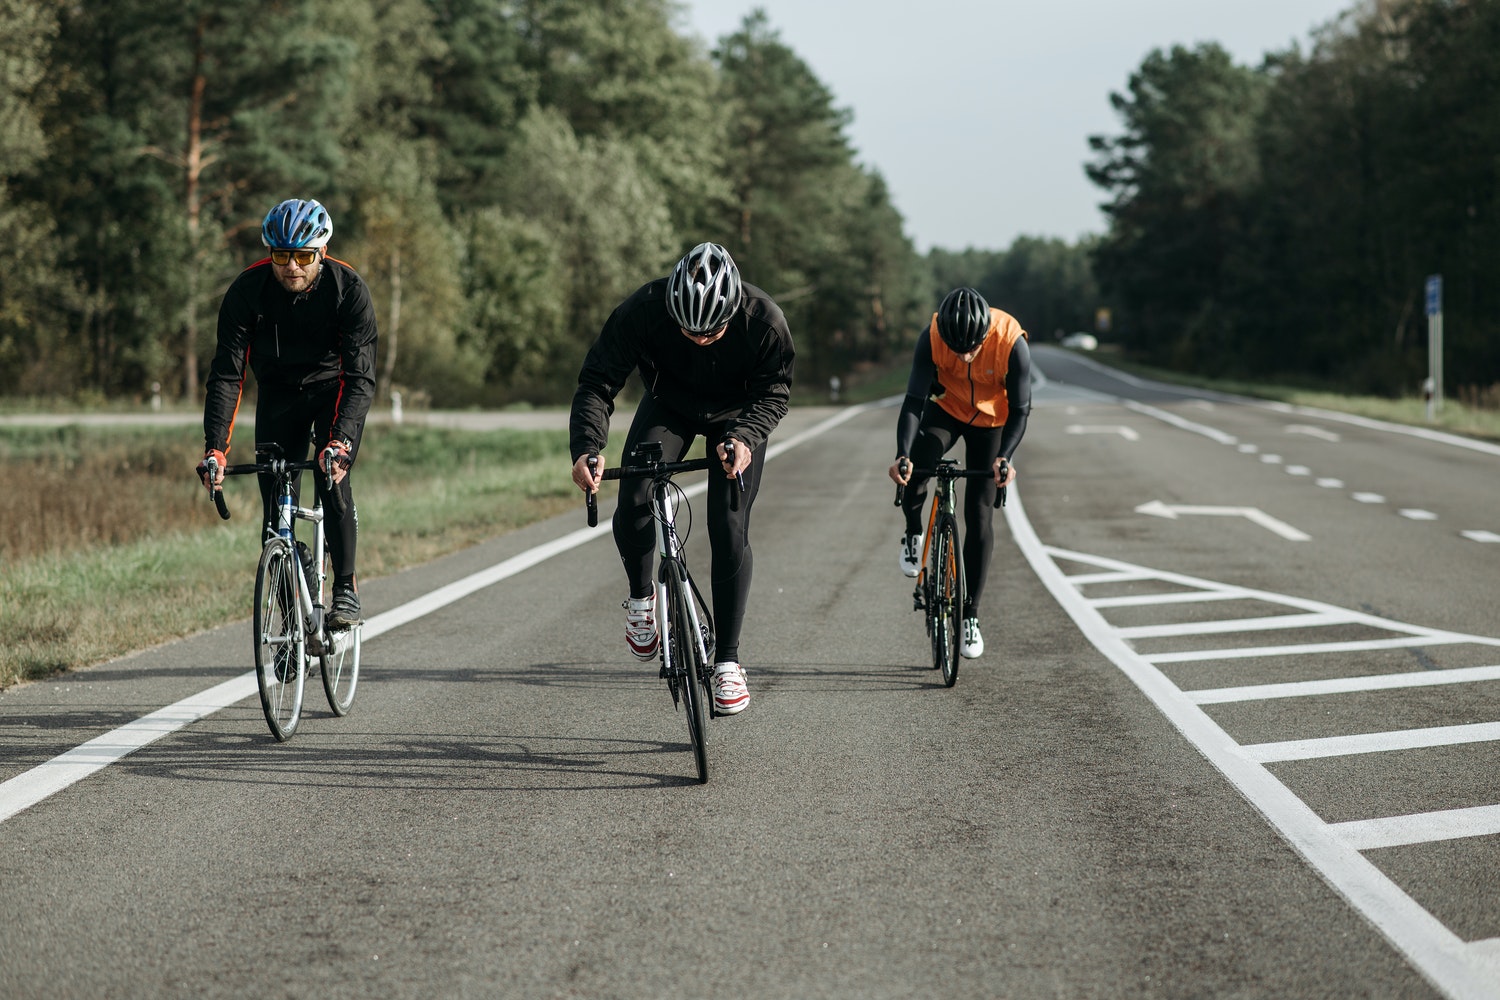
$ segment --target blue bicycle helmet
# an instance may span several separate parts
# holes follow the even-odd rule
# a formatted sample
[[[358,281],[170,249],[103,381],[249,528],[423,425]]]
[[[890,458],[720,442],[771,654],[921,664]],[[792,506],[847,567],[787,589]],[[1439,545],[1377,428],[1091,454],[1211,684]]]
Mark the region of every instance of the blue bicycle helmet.
[[[725,325],[738,309],[741,301],[741,282],[738,270],[727,250],[716,243],[701,243],[679,261],[668,280],[666,290],[666,305],[673,319],[681,329],[697,334],[709,333]]]
[[[267,214],[262,225],[262,241],[265,246],[275,249],[322,248],[329,242],[333,229],[331,217],[325,208],[316,200],[288,199],[275,206]]]

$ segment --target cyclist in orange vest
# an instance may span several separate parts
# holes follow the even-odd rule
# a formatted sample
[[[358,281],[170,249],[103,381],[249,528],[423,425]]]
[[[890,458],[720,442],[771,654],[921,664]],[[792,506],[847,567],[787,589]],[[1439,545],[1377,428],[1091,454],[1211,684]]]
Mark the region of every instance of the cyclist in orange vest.
[[[899,563],[904,576],[917,577],[923,544],[922,510],[927,497],[926,480],[911,476],[914,468],[932,468],[961,437],[965,443],[965,468],[972,470],[992,469],[993,480],[972,479],[965,485],[963,554],[968,590],[963,616],[962,656],[973,660],[985,649],[977,618],[994,542],[992,519],[996,490],[1014,480],[1016,471],[1010,461],[1024,434],[1031,405],[1029,348],[1025,331],[1012,315],[990,306],[976,289],[960,286],[949,293],[918,338],[904,402],[897,422],[897,458],[888,471],[891,480],[906,487],[902,505],[905,521]],[[1002,459],[1008,472],[1001,481]]]

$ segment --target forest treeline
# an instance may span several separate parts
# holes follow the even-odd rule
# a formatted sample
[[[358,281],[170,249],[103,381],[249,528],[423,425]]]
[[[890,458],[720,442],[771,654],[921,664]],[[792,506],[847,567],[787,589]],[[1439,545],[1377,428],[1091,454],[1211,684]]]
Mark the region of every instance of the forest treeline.
[[[1109,230],[1094,252],[1095,273],[1112,308],[1115,337],[1149,363],[1211,375],[1279,379],[1387,395],[1414,395],[1427,373],[1426,277],[1441,274],[1446,384],[1451,395],[1500,397],[1500,61],[1500,0],[1364,0],[1314,35],[1310,47],[1270,54],[1258,68],[1239,67],[1217,44],[1152,52],[1112,101],[1124,127],[1119,135],[1093,137],[1089,176],[1108,193]]]
[[[336,220],[332,254],[355,265],[371,284],[381,325],[380,384],[446,406],[565,402],[584,351],[617,301],[704,238],[729,245],[747,278],[770,292],[787,312],[797,343],[799,384],[905,358],[916,331],[947,287],[971,283],[1022,320],[1035,340],[1093,327],[1102,308],[1112,319],[1103,335],[1147,361],[1210,374],[1296,377],[1358,390],[1409,391],[1425,372],[1423,278],[1444,274],[1450,382],[1500,382],[1496,180],[1500,156],[1500,0],[1367,0],[1300,47],[1239,67],[1216,45],[1153,51],[1113,100],[1122,132],[1080,141],[1080,161],[1107,200],[1108,232],[1076,241],[1024,236],[1009,247],[915,250],[876,165],[862,164],[846,133],[851,116],[759,11],[708,48],[685,30],[675,0],[269,0],[265,3],[0,0],[0,395],[140,398],[159,382],[166,396],[199,399],[220,297],[233,275],[260,255],[258,222],[284,197],[318,197]],[[1027,192],[994,190],[1003,203]]]

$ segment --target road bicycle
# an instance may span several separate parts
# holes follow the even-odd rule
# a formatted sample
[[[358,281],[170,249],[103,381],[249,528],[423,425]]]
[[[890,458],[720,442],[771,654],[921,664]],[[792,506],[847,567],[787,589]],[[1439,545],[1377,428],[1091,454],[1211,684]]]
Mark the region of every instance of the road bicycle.
[[[275,524],[268,525],[256,577],[252,631],[257,686],[266,721],[278,743],[293,737],[301,717],[305,679],[315,657],[319,660],[325,694],[335,716],[345,716],[352,708],[359,677],[363,625],[337,630],[326,629],[323,594],[326,577],[324,569],[325,536],[322,503],[316,498],[311,508],[297,505],[292,486],[302,471],[317,469],[317,462],[285,460],[281,448],[273,443],[256,447],[257,463],[225,466],[224,475],[267,474],[275,478]],[[295,539],[295,521],[306,520],[314,525],[311,547]],[[222,519],[231,517],[220,488],[211,495]],[[210,477],[217,463],[208,459]]]
[[[657,541],[656,615],[659,639],[660,676],[665,679],[675,706],[685,711],[698,782],[708,782],[707,720],[719,716],[713,707],[712,684],[715,637],[712,615],[688,569],[683,551],[688,531],[678,532],[678,511],[690,511],[684,491],[671,480],[678,473],[721,469],[716,457],[663,463],[661,442],[641,442],[633,450],[630,457],[638,464],[602,470],[602,479],[651,478],[649,497]],[[588,525],[597,526],[597,496],[592,492],[586,495]],[[730,489],[731,509],[737,510],[744,480],[737,476],[739,489]],[[596,468],[599,456],[590,456],[589,467]],[[729,457],[733,461],[733,443],[728,444]]]
[[[964,470],[953,460],[940,460],[934,468],[911,470],[911,476],[935,481],[936,487],[928,518],[920,569],[913,595],[913,610],[925,610],[925,626],[932,643],[933,669],[940,669],[944,685],[951,688],[957,681],[962,637],[962,616],[967,590],[962,554],[959,540],[955,480],[970,478],[994,478],[993,470]],[[1006,501],[1006,488],[1000,487],[993,506],[999,509]],[[901,506],[905,487],[897,486],[895,505]],[[1007,474],[1007,463],[1003,459],[1000,474],[1002,482]],[[910,467],[903,461],[903,473]]]

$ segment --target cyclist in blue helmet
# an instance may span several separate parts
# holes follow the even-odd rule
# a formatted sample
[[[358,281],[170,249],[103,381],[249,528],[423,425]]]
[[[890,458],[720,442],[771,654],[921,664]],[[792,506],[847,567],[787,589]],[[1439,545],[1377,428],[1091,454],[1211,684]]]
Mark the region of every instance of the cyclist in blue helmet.
[[[680,460],[698,435],[717,454],[725,474],[709,476],[707,507],[715,633],[713,696],[718,714],[737,714],[748,705],[749,693],[739,655],[739,637],[748,602],[752,562],[747,530],[770,434],[788,411],[794,350],[784,313],[765,292],[742,280],[730,253],[718,243],[701,243],[686,254],[668,276],[651,281],[626,298],[609,317],[585,359],[571,408],[570,431],[574,483],[587,492],[598,492],[603,463],[591,471],[587,459],[604,452],[615,396],[635,370],[646,386],[625,441],[626,462],[638,442],[661,441],[666,463]],[[623,480],[613,521],[614,536],[628,579],[626,638],[632,654],[643,660],[655,657],[659,642],[653,582],[654,532],[646,479]],[[730,510],[729,493],[738,472],[746,486],[737,511]],[[732,461],[725,444],[735,442]]]
[[[219,311],[216,350],[205,385],[205,461],[212,456],[223,470],[248,369],[254,373],[258,389],[255,420],[255,444],[276,443],[289,460],[306,460],[310,440],[316,444],[318,465],[335,479],[330,492],[321,473],[313,478],[325,511],[328,547],[333,573],[333,598],[327,621],[330,628],[349,628],[361,621],[356,574],[357,519],[350,475],[375,390],[377,323],[368,287],[351,266],[326,255],[334,224],[326,208],[315,200],[288,199],[274,206],[264,218],[261,235],[269,255],[247,268],[228,286]],[[261,477],[265,523],[271,526],[274,482]],[[204,482],[211,490],[222,481],[222,471],[214,482]]]

